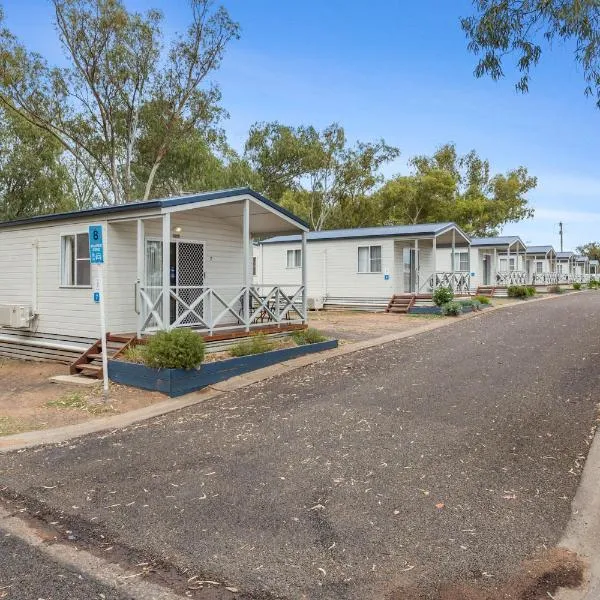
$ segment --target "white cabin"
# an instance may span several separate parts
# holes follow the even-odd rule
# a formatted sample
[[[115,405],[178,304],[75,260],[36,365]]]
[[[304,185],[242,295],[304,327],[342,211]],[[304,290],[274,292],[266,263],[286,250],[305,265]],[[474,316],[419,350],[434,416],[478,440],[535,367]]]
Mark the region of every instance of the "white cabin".
[[[135,332],[139,336],[161,329],[186,326],[209,335],[226,330],[240,329],[246,331],[268,324],[277,325],[306,322],[306,269],[300,269],[269,289],[252,286],[252,238],[283,233],[297,233],[300,246],[308,228],[302,220],[248,187],[29,218],[0,224],[0,340],[46,336],[52,339],[97,339],[100,334],[100,311],[92,296],[99,284],[99,266],[90,264],[88,229],[90,225],[102,225],[104,241],[103,287],[107,330],[111,332]]]
[[[450,286],[458,293],[468,293],[470,285],[469,237],[453,223],[435,223],[431,224],[379,227],[311,232],[307,236],[306,262],[308,266],[307,289],[309,306],[336,305],[376,308],[385,307],[392,296],[399,294],[430,294],[436,287]],[[304,263],[300,235],[266,238],[255,246],[255,285],[268,285],[273,281],[286,283],[296,279],[299,271]]]
[[[472,269],[471,286],[473,290],[485,287],[493,288],[498,287],[502,288],[512,285],[524,285],[528,283],[526,268],[526,246],[518,236],[499,236],[484,238],[471,238],[471,259]]]
[[[550,245],[544,245],[542,246],[529,246],[526,250],[526,270],[529,282],[534,285],[555,285],[561,283],[568,283],[568,279],[558,272],[557,267],[557,256],[554,248]]]

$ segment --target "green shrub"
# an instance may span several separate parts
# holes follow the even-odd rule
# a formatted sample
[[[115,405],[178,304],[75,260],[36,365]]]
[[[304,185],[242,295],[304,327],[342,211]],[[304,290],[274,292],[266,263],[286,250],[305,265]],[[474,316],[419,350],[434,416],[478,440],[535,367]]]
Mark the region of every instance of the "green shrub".
[[[598,289],[600,282],[593,278],[588,282],[588,288],[591,289]]]
[[[479,296],[476,296],[472,299],[478,302],[483,305],[489,305],[491,302],[490,298],[486,296],[482,296],[478,295]]]
[[[444,304],[441,307],[442,314],[446,316],[458,316],[463,312],[463,308],[459,302],[452,301]]]
[[[535,295],[536,294],[536,290],[535,286],[527,286],[526,288],[527,292],[527,296],[531,297]]]
[[[579,282],[574,282],[572,286],[574,290],[581,290],[582,288],[582,284]]]
[[[552,285],[547,288],[548,293],[557,294],[559,294],[563,292],[563,289],[558,285]]]
[[[145,350],[145,346],[141,344],[134,346],[130,346],[125,349],[122,355],[122,357],[125,361],[134,363],[145,364],[146,362]]]
[[[460,306],[464,308],[468,308],[470,307],[474,309],[475,310],[480,310],[481,304],[475,299],[466,299],[462,300],[457,301]]]
[[[438,287],[433,293],[432,298],[434,303],[438,306],[442,306],[450,302],[454,299],[454,293],[450,287]]]
[[[320,333],[317,329],[311,328],[295,331],[292,335],[293,340],[299,345],[303,345],[317,343],[321,342],[326,341],[327,338]]]
[[[274,349],[275,345],[274,343],[269,341],[263,333],[254,335],[236,344],[229,349],[231,355],[235,357],[239,357],[267,352]]]
[[[507,293],[509,297],[519,298],[523,299],[528,297],[531,295],[526,286],[518,285],[514,285],[507,288]]]
[[[145,362],[148,366],[159,368],[169,368],[192,369],[199,367],[204,358],[205,352],[204,338],[186,327],[169,331],[161,331],[152,336],[143,351]]]

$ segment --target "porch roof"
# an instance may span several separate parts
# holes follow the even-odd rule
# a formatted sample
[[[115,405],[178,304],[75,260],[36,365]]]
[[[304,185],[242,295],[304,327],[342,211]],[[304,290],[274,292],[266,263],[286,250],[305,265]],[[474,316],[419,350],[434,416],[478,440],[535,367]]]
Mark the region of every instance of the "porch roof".
[[[471,239],[471,245],[475,247],[490,247],[509,248],[515,244],[524,250],[527,250],[525,245],[519,236],[497,236],[495,237],[484,237]]]
[[[530,246],[526,248],[526,253],[533,255],[556,255],[556,254],[552,245],[544,245],[540,246]]]
[[[183,196],[128,203],[119,205],[97,207],[75,211],[42,215],[9,221],[0,222],[1,228],[63,220],[79,219],[93,216],[104,217],[131,212],[136,212],[148,210],[161,210],[187,206],[191,209],[196,205],[201,206],[210,202],[221,201],[225,202],[229,199],[234,202],[248,196],[262,204],[272,211],[279,214],[287,220],[293,222],[300,230],[308,230],[308,225],[301,219],[289,211],[257,192],[248,187],[244,187],[191,194]]]
[[[575,257],[575,253],[571,251],[565,251],[563,252],[558,252],[556,253],[557,259],[569,259],[573,257]]]
[[[444,223],[432,223],[409,225],[400,225],[331,230],[308,232],[307,241],[319,241],[349,239],[390,237],[395,238],[403,237],[410,238],[425,238],[437,237],[454,229],[465,241],[469,242],[468,236],[455,223],[448,222]],[[261,244],[269,244],[299,242],[301,238],[299,235],[280,235],[260,241]]]

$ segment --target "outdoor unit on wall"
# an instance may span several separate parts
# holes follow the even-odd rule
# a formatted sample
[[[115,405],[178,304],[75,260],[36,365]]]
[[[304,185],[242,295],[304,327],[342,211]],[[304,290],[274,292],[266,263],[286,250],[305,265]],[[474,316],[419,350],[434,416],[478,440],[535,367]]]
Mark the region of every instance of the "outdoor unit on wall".
[[[0,326],[21,329],[25,329],[29,328],[33,320],[33,315],[31,307],[27,305],[17,304],[0,304]]]
[[[324,305],[324,298],[321,296],[316,296],[314,297],[309,297],[307,300],[308,309],[311,310],[322,310]]]

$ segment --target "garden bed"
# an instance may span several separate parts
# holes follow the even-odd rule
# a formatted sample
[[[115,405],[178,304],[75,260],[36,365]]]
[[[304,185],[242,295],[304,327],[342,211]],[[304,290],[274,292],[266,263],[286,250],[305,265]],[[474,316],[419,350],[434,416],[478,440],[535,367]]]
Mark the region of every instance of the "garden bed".
[[[326,341],[275,350],[267,352],[201,364],[201,368],[189,370],[165,368],[161,369],[149,367],[143,364],[126,362],[117,360],[108,360],[108,376],[112,381],[148,390],[162,392],[173,398],[194,391],[239,375],[301,356],[326,350],[336,348],[338,344],[337,340]]]
[[[409,309],[409,314],[437,315],[442,315],[442,308],[438,306],[414,306]],[[462,306],[462,314],[464,314],[472,312],[486,308],[486,307],[490,305],[482,305],[478,308],[471,306]]]

